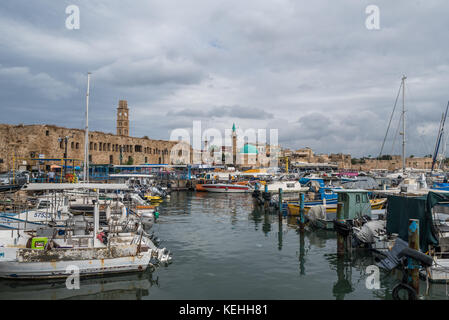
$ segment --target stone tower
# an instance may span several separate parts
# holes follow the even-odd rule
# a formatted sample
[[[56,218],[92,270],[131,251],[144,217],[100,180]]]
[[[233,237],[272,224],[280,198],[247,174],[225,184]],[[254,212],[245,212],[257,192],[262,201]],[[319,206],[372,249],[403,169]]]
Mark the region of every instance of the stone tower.
[[[117,109],[117,135],[125,136],[129,136],[129,111],[126,100],[119,100],[119,105]]]
[[[237,151],[237,138],[235,125],[233,122],[232,133],[232,148],[233,160],[233,164],[236,165]]]

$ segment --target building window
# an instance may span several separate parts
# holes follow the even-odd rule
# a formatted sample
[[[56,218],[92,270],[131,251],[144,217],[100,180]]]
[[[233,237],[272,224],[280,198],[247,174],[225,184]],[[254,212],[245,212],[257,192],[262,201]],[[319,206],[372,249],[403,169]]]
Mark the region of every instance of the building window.
[[[94,149],[96,152],[97,148],[97,143],[94,143]]]
[[[93,148],[93,143],[91,142],[90,141],[89,150],[92,150]]]
[[[148,162],[148,158],[146,156],[144,162],[147,163]]]
[[[87,161],[92,162],[92,158],[93,159],[91,154],[89,154],[89,160]]]
[[[49,130],[46,130],[46,136],[49,136]]]
[[[112,164],[113,164],[113,155],[110,155],[109,158],[109,163]]]
[[[75,142],[71,142],[71,149],[74,149],[75,144],[73,143]]]
[[[77,141],[76,145],[76,149],[79,149],[79,143]]]

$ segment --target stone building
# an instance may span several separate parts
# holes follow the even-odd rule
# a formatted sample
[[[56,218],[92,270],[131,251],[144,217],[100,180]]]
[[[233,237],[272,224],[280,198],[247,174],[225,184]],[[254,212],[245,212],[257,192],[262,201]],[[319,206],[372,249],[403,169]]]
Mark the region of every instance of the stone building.
[[[402,168],[402,157],[398,155],[394,155],[388,160],[384,160],[370,159],[366,158],[360,163],[352,165],[352,169],[367,171],[375,169],[383,169],[387,170],[392,171],[398,170]],[[431,169],[432,163],[432,157],[410,157],[406,159],[406,168],[423,169]]]
[[[48,170],[51,164],[62,164],[65,150],[64,138],[68,136],[67,151],[67,159],[75,159],[75,166],[81,166],[84,158],[84,147],[85,131],[80,129],[74,129],[50,125],[16,125],[0,124],[0,172],[11,170],[14,163],[16,168],[21,167],[30,170],[39,163],[39,158],[55,160],[42,162],[40,168]],[[126,101],[121,100],[117,112],[117,133],[122,129],[121,134],[106,133],[97,131],[89,131],[89,164],[143,164],[147,163],[154,164],[181,164],[181,162],[189,163],[188,157],[180,162],[181,157],[185,152],[185,148],[172,148],[179,143],[175,141],[157,140],[146,138],[129,137],[129,113]],[[67,165],[72,165],[72,161],[68,161]],[[191,147],[187,146],[187,151]]]

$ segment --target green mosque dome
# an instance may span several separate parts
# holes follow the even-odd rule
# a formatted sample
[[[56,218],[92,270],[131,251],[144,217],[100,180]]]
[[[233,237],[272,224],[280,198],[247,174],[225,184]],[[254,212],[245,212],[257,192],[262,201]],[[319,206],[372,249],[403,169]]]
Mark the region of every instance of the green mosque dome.
[[[240,153],[245,154],[258,154],[258,150],[257,150],[256,146],[250,144],[246,144],[240,149]]]

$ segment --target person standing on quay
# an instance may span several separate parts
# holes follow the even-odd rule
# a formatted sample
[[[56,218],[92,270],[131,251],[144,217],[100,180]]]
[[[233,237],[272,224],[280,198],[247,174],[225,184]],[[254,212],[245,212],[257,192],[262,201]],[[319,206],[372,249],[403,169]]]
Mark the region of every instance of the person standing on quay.
[[[52,169],[49,173],[48,171],[48,178],[50,183],[54,183],[55,173]]]

